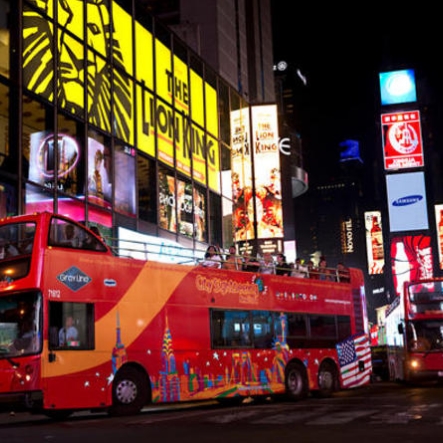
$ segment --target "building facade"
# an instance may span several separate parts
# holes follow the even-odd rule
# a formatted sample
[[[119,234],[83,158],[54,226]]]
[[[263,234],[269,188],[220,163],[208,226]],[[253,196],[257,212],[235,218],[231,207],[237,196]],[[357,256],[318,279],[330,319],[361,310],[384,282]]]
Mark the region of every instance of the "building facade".
[[[67,215],[87,225],[97,225],[105,236],[116,236],[115,228],[120,227],[173,241],[193,249],[204,249],[209,242],[226,247],[234,241],[243,242],[236,233],[235,210],[238,206],[233,193],[233,181],[239,169],[244,174],[242,180],[251,180],[252,192],[255,186],[252,156],[246,158],[243,148],[248,147],[254,135],[250,125],[257,121],[261,129],[260,140],[253,141],[262,152],[278,158],[277,116],[272,104],[252,109],[243,91],[233,87],[165,25],[145,12],[138,1],[126,2],[115,0],[97,3],[79,2],[75,0],[60,2],[34,0],[19,2],[0,0],[0,69],[0,216],[46,210]],[[271,165],[275,174],[279,164],[262,159],[262,164]],[[251,206],[253,221],[257,222],[257,202]],[[263,93],[260,99],[271,99],[273,94]],[[283,227],[277,234],[268,234],[283,239]],[[255,231],[244,243],[258,238]],[[234,143],[240,143],[233,154]],[[283,248],[281,240],[276,248]]]

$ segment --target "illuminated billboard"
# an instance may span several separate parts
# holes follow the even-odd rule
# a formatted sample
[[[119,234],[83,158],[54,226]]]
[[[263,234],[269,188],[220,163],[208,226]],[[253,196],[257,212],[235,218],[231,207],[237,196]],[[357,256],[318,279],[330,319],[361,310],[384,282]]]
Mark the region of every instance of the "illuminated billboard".
[[[365,220],[365,231],[368,267],[368,271],[369,275],[380,274],[384,273],[385,259],[381,214],[381,211],[369,211],[364,214]]]
[[[281,172],[280,167],[278,121],[277,116],[277,105],[262,105],[251,107],[252,146],[253,150],[254,167],[255,202],[256,210],[257,238],[261,239],[272,238],[283,238],[282,198],[281,189]]]
[[[415,236],[400,236],[392,238],[390,251],[393,282],[397,297],[401,293],[404,282],[421,279],[433,278],[433,257],[430,237],[425,235],[417,235]]]
[[[415,172],[411,173],[391,174],[386,176],[390,230],[392,232],[416,230],[427,230],[429,227],[424,176],[424,172]]]
[[[24,88],[44,98],[51,103],[58,97],[58,106],[80,118],[87,114],[87,120],[96,127],[116,136],[127,145],[132,147],[137,139],[136,148],[154,157],[184,175],[217,192],[221,190],[218,135],[218,98],[216,88],[188,66],[186,62],[132,18],[117,2],[86,2],[68,1],[45,4],[44,13],[25,10],[23,16],[23,80]],[[44,68],[55,58],[67,69],[59,71]],[[54,17],[54,8],[57,8],[57,26],[48,25],[47,16]],[[58,36],[57,54],[53,53],[53,40]],[[82,72],[85,58],[87,59],[87,73]],[[42,43],[38,49],[35,45],[36,39]],[[87,88],[85,83],[86,73],[88,78]],[[106,61],[111,55],[112,63]],[[52,88],[56,82],[58,90]],[[54,82],[55,72],[58,76]]]
[[[30,180],[52,190],[56,183],[59,190],[65,193],[77,195],[84,190],[78,188],[78,178],[79,174],[78,170],[80,154],[80,147],[76,139],[70,135],[62,134],[55,136],[53,132],[43,131],[35,132],[30,135],[29,164],[29,180]]]
[[[199,241],[206,241],[206,199],[204,190],[193,187],[191,181],[178,179],[176,180],[172,172],[164,168],[159,168],[159,226],[164,229],[174,232],[178,231],[181,234]]]
[[[435,205],[434,209],[435,213],[435,219],[437,234],[438,257],[439,259],[439,268],[443,270],[443,204],[438,204],[440,205]]]
[[[231,124],[231,151],[232,185],[233,219],[234,242],[250,240],[255,239],[254,226],[254,213],[252,195],[253,197],[252,166],[249,108],[244,108],[231,112],[230,118]]]
[[[384,166],[385,170],[395,170],[407,168],[415,168],[424,166],[423,148],[421,132],[420,111],[414,111],[400,112],[385,114],[381,115],[382,134],[384,158]]]
[[[416,93],[415,75],[414,70],[410,69],[400,70],[380,73],[379,76],[381,104],[386,105],[398,104],[414,102],[417,100]]]

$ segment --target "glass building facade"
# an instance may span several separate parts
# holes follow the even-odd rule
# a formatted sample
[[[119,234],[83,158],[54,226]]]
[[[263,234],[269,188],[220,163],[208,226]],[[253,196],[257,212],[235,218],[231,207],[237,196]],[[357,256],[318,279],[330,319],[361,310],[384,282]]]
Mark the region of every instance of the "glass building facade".
[[[0,0],[0,217],[45,210],[66,215],[88,225],[98,225],[104,235],[115,236],[114,228],[118,226],[177,241],[187,247],[200,249],[210,242],[226,247],[234,241],[231,161],[231,114],[249,108],[242,98],[172,33],[150,16],[137,17],[136,1],[112,1],[88,2],[77,0],[56,0],[12,1]]]

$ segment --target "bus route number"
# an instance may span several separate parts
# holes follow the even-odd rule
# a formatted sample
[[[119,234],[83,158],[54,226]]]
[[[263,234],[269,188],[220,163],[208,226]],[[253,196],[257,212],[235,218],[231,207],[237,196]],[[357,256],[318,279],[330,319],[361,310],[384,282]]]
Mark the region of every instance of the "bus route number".
[[[49,298],[54,298],[59,299],[61,297],[60,290],[52,289],[48,289],[48,294]]]

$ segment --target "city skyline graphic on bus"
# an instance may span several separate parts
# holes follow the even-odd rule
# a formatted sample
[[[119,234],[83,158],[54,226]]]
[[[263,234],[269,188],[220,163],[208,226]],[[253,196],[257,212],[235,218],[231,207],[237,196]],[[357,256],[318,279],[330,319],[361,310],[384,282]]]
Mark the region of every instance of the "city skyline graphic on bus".
[[[285,378],[285,367],[290,357],[291,351],[286,341],[287,333],[287,317],[283,312],[280,316],[281,334],[274,337],[273,348],[276,352],[271,366],[267,360],[267,353],[263,353],[263,360],[259,361],[260,353],[253,359],[251,352],[241,350],[230,352],[220,349],[212,350],[212,359],[204,362],[198,360],[202,358],[197,351],[194,360],[186,358],[181,361],[177,361],[174,350],[174,342],[167,319],[163,335],[161,350],[161,369],[156,377],[151,376],[152,399],[154,403],[159,401],[163,402],[178,401],[188,398],[200,399],[217,397],[226,398],[236,396],[241,391],[244,396],[244,385],[248,386],[251,394],[261,392],[268,394],[274,393],[273,385],[277,383],[282,384]],[[207,372],[202,373],[201,367],[208,368]],[[187,357],[191,354],[187,353]]]

